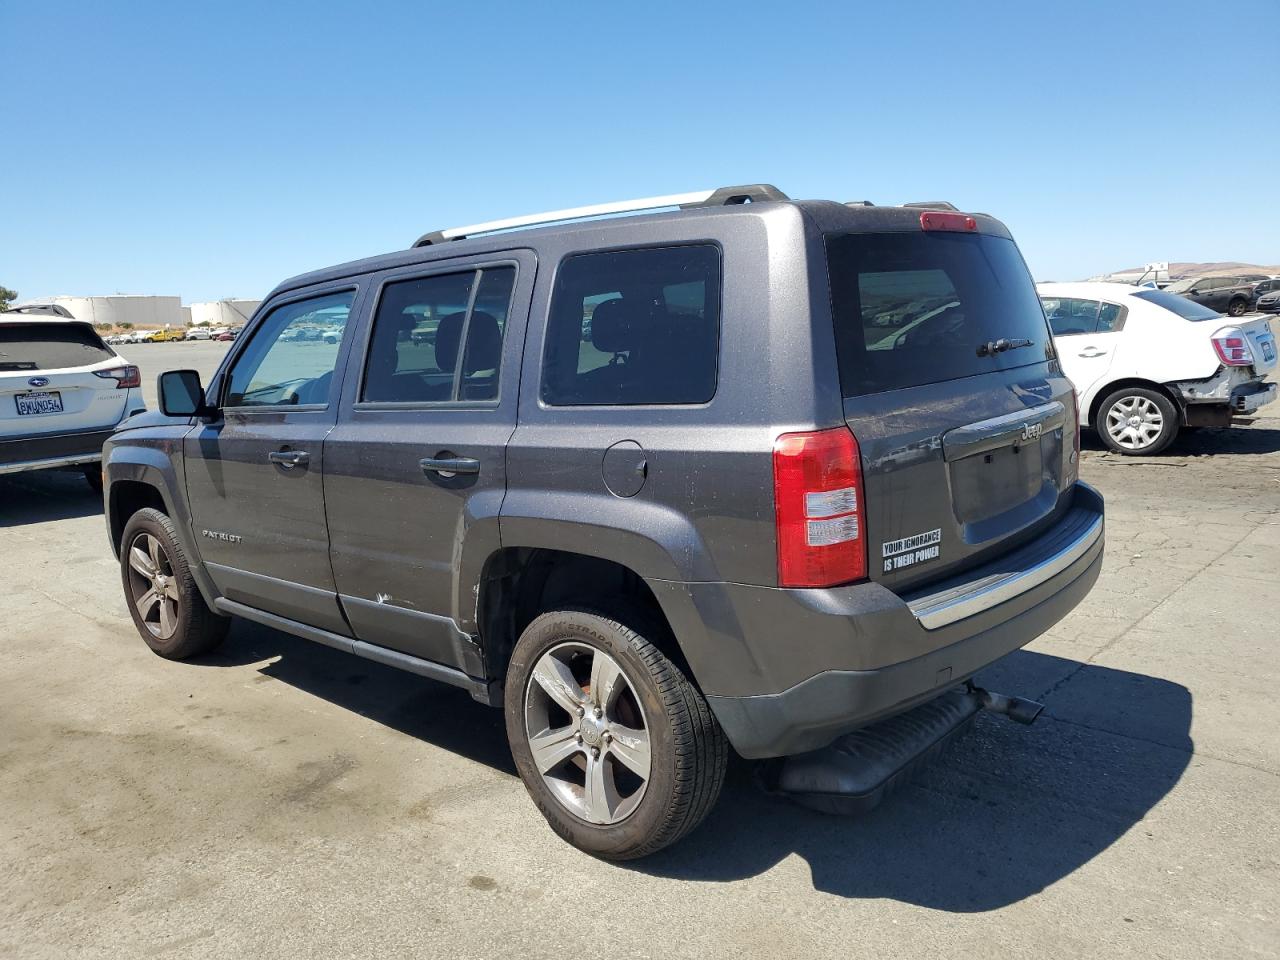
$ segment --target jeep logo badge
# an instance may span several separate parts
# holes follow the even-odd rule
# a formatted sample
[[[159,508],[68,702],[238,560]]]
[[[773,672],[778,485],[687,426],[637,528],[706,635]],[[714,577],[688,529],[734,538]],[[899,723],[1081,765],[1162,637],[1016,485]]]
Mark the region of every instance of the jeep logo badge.
[[[48,385],[50,381],[47,377],[42,377],[39,376],[30,378],[27,382],[30,387],[43,387]]]
[[[1022,441],[1028,441],[1038,439],[1042,436],[1042,424],[1038,423],[1032,424],[1024,424],[1022,431]]]

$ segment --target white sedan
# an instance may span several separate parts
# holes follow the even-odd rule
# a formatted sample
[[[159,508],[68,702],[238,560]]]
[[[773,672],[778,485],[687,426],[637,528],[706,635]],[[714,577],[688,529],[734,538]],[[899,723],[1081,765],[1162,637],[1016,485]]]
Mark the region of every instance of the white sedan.
[[[1266,317],[1229,318],[1181,296],[1157,289],[1102,282],[1037,284],[1064,373],[1072,381],[1079,397],[1082,424],[1092,426],[1107,447],[1122,454],[1154,454],[1171,444],[1182,426],[1228,426],[1234,416],[1248,415],[1276,398],[1276,385],[1263,380],[1276,366],[1276,342]]]
[[[101,490],[100,460],[103,443],[120,421],[145,410],[138,367],[130,365],[105,344],[89,323],[67,319],[0,314],[0,474],[60,467],[80,467],[91,486]]]

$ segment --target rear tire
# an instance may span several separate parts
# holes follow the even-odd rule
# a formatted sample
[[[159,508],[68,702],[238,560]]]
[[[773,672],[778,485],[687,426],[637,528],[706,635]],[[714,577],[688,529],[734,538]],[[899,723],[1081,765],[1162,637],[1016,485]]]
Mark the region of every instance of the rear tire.
[[[1239,317],[1244,315],[1248,310],[1248,301],[1244,299],[1233,299],[1229,304],[1227,312],[1230,317]]]
[[[141,636],[153,652],[166,659],[183,660],[209,652],[224,641],[229,625],[229,618],[218,615],[206,604],[192,576],[190,565],[170,519],[155,508],[144,508],[133,515],[126,524],[121,540],[120,559],[122,580],[131,615]]]
[[[93,463],[83,466],[83,472],[84,478],[93,492],[101,497],[103,493],[104,482],[103,484],[102,465],[99,463]]]
[[[720,795],[728,759],[728,742],[703,697],[673,662],[635,629],[605,615],[579,610],[562,610],[542,614],[527,627],[514,648],[506,679],[505,708],[508,738],[518,772],[536,806],[559,837],[588,853],[611,861],[645,857],[684,837],[705,818]]]
[[[1107,449],[1125,455],[1152,455],[1161,452],[1173,442],[1179,431],[1179,412],[1173,402],[1164,394],[1149,388],[1133,386],[1120,388],[1107,395],[1098,407],[1093,426]]]

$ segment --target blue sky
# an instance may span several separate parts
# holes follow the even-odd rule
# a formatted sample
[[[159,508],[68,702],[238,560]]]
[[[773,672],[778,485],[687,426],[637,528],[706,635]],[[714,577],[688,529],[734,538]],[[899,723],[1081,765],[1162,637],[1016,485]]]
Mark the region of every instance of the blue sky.
[[[1005,219],[1040,279],[1069,279],[1158,259],[1280,262],[1280,71],[1275,59],[1280,3],[916,3],[433,3],[100,3],[0,0],[0,283],[28,296],[124,292],[178,294],[186,301],[261,294],[293,273],[407,245],[427,229],[548,209],[744,182],[771,181],[792,196],[890,203],[941,198]]]

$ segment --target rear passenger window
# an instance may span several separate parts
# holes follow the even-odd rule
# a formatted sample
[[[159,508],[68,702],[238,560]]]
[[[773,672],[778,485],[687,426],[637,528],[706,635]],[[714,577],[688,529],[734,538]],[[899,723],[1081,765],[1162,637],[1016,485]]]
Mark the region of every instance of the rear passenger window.
[[[625,405],[703,403],[711,399],[716,389],[720,319],[720,253],[716,245],[702,244],[578,255],[567,258],[560,267],[551,304],[541,392],[544,402],[554,405]]]
[[[1054,337],[1095,333],[1097,327],[1100,302],[1075,298],[1047,298],[1042,301]]]
[[[1126,312],[1125,308],[1115,304],[1103,303],[1099,311],[1097,333],[1116,332],[1123,328]]]
[[[501,351],[515,277],[515,267],[504,266],[390,282],[384,286],[374,320],[367,357],[361,398],[363,402],[411,403],[488,400],[497,399]]]

